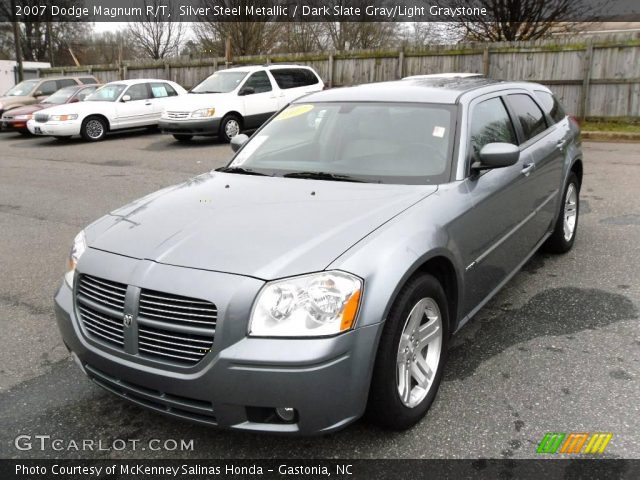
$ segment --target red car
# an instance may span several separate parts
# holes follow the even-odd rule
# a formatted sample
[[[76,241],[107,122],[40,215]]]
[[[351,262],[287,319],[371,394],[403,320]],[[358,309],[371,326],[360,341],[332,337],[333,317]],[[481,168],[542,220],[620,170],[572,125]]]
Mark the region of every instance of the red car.
[[[91,85],[81,85],[65,87],[57,91],[39,103],[13,109],[6,112],[2,115],[1,122],[3,131],[16,131],[24,135],[31,135],[27,128],[27,123],[33,116],[35,112],[57,105],[78,102],[84,100],[85,97],[97,89],[101,85],[93,84]]]

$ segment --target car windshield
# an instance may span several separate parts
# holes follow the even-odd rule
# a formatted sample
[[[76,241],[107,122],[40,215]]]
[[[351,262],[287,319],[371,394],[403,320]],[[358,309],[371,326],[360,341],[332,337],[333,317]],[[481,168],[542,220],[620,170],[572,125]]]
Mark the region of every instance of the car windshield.
[[[450,169],[454,131],[455,106],[449,105],[398,103],[320,103],[294,104],[280,113],[250,139],[223,171],[325,180],[407,184],[432,184],[447,181]]]
[[[84,101],[106,101],[115,102],[126,87],[125,84],[111,84],[105,85],[86,97]]]
[[[28,80],[20,83],[16,85],[6,92],[5,96],[25,96],[29,94],[35,87],[39,82],[39,80]]]
[[[227,72],[221,71],[223,72],[217,72],[212,75],[193,88],[190,92],[199,94],[204,93],[225,93],[233,91],[247,75],[247,72],[241,71]]]
[[[77,89],[74,87],[69,87],[67,88],[63,88],[59,90],[42,101],[43,104],[64,104],[73,96]]]

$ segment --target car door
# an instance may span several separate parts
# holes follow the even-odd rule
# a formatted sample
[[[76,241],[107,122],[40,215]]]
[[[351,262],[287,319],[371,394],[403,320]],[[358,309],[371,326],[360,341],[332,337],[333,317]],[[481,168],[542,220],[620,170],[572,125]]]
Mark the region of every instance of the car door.
[[[238,95],[241,96],[244,104],[244,128],[249,129],[256,128],[263,124],[266,120],[278,110],[278,100],[275,94],[273,86],[269,77],[265,71],[257,71],[250,75],[238,91]]]
[[[148,125],[154,123],[154,112],[147,83],[139,83],[130,86],[123,94],[117,103],[116,110],[116,120],[115,124],[120,128],[127,128]]]
[[[525,228],[526,233],[537,241],[550,229],[555,216],[557,201],[561,187],[562,167],[563,156],[562,147],[564,132],[553,125],[531,94],[523,92],[510,94],[505,97],[513,117],[519,134],[521,153],[532,156],[533,166],[525,183],[526,190],[526,197],[531,203],[531,208],[536,214]]]
[[[461,252],[465,266],[466,288],[464,302],[465,314],[469,313],[494,291],[523,260],[533,247],[536,239],[528,238],[525,226],[532,216],[531,201],[529,195],[527,171],[533,161],[530,152],[521,152],[519,161],[511,166],[489,170],[471,171],[470,165],[479,160],[478,153],[485,144],[497,142],[518,144],[516,129],[502,97],[498,93],[481,97],[471,102],[468,116],[467,163],[470,172],[465,180],[466,188],[474,206],[458,224],[459,231],[454,235],[459,239]]]

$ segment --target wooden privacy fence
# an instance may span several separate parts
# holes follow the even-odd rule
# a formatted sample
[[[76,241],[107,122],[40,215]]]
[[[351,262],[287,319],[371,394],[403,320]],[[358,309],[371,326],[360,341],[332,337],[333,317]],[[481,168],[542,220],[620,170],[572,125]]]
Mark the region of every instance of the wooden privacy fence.
[[[562,36],[547,40],[524,42],[477,43],[427,47],[419,50],[375,50],[309,54],[296,54],[235,57],[232,65],[293,63],[311,66],[318,72],[328,86],[335,87],[397,79],[405,76],[446,72],[472,72],[503,80],[525,80],[546,84],[558,95],[570,113],[581,117],[630,119],[640,117],[640,33],[601,36]],[[223,57],[218,58],[179,59],[142,63],[126,63],[119,65],[101,65],[48,69],[40,71],[43,76],[91,73],[104,82],[133,78],[159,78],[172,80],[188,88],[217,70],[226,68]]]

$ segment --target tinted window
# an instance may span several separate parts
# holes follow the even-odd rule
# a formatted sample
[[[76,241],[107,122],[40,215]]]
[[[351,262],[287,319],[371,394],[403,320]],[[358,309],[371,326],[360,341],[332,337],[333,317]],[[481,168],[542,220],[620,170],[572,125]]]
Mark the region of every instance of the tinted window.
[[[504,105],[500,98],[493,98],[482,102],[474,107],[471,120],[470,137],[474,158],[477,159],[480,151],[484,145],[495,142],[517,144],[516,138],[512,122]]]
[[[77,83],[76,81],[72,79],[61,79],[56,81],[57,83],[58,89],[70,86],[74,86],[78,84]]]
[[[56,91],[58,89],[56,81],[52,80],[48,81],[46,81],[41,84],[37,89],[40,93],[40,95],[50,95]]]
[[[566,114],[562,106],[559,102],[555,96],[548,92],[542,91],[535,91],[536,96],[541,104],[543,108],[556,123],[560,121],[565,118]]]
[[[93,84],[97,83],[96,79],[92,77],[83,77],[79,79],[82,84]]]
[[[319,80],[313,72],[307,69],[297,68],[286,69],[288,68],[270,69],[270,71],[281,89],[285,89],[301,87],[318,84]]]
[[[139,100],[143,100],[149,98],[149,96],[147,88],[147,84],[137,84],[131,86],[125,93],[130,96],[132,101]]]
[[[177,92],[169,84],[165,83],[152,83],[151,86],[152,93],[154,98],[160,98],[172,96],[176,96]]]
[[[261,93],[268,92],[272,90],[272,86],[270,81],[265,71],[260,71],[252,74],[246,82],[243,88],[250,87],[254,89],[256,93]]]
[[[545,118],[543,113],[531,97],[525,94],[508,95],[508,100],[515,112],[515,114],[522,127],[524,135],[524,142],[544,131],[547,127]]]

